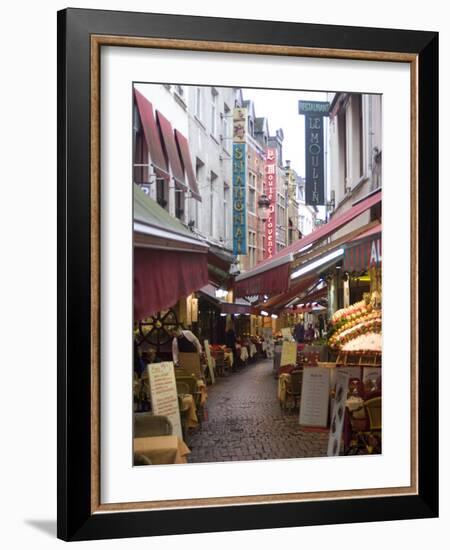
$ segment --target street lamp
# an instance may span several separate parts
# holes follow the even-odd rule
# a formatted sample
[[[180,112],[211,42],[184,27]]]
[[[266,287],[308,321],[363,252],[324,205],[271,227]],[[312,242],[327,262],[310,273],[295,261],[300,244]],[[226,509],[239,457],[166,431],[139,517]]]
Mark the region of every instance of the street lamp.
[[[258,217],[264,222],[266,221],[269,215],[271,203],[265,193],[263,192],[260,197],[258,201]]]

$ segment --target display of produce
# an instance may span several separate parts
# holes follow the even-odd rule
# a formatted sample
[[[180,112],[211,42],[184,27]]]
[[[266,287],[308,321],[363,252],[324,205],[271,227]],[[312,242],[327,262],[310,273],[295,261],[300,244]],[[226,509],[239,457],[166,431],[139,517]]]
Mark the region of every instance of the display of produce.
[[[347,351],[369,350],[376,351],[381,351],[381,346],[382,316],[380,304],[381,300],[379,293],[375,292],[371,296],[367,295],[365,299],[350,306],[337,311],[333,316],[330,323],[331,328],[328,342],[331,348]]]

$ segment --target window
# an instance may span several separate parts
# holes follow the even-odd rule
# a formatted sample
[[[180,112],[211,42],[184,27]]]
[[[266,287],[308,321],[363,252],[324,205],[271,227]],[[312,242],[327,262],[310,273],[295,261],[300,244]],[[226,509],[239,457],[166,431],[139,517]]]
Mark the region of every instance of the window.
[[[166,190],[167,186],[165,180],[163,179],[157,179],[156,186],[156,198],[157,202],[161,207],[166,209],[167,211],[168,209],[168,201],[166,197]]]
[[[209,227],[209,236],[214,237],[214,197],[215,187],[216,181],[218,176],[213,172],[211,170],[210,175],[210,203],[209,208],[210,206]]]
[[[177,189],[175,191],[175,213],[176,217],[182,221],[184,221],[184,205],[185,201],[184,192]]]
[[[253,214],[255,214],[256,193],[256,190],[252,188],[249,188],[248,199],[248,211]]]
[[[141,123],[140,116],[136,107],[134,105],[133,116],[134,149],[133,162],[133,179],[136,184],[142,184],[149,181],[149,171],[148,167],[149,159],[149,155],[146,141]]]
[[[230,135],[230,110],[228,106],[224,103],[224,115],[222,119],[222,144],[223,148],[226,152],[230,153],[230,146],[231,142]]]
[[[195,93],[195,115],[200,121],[202,118],[202,111],[201,107],[202,97],[202,89],[199,87],[197,87]]]
[[[348,169],[347,164],[347,131],[346,110],[338,114],[338,143],[339,155],[340,175],[342,179],[343,194],[345,195],[347,188]]]
[[[230,189],[229,185],[225,182],[224,183],[224,195],[223,193],[224,198],[223,202],[224,208],[224,218],[223,237],[226,244],[228,243],[229,221],[229,213],[228,208],[230,203],[229,201]]]
[[[217,93],[216,91],[213,87],[211,90],[211,134],[215,137],[217,133]]]
[[[306,234],[305,227],[305,217],[304,215],[300,215],[299,220],[300,218],[300,224],[299,222],[300,228],[300,232],[301,230],[302,235],[305,235]]]
[[[254,134],[254,125],[253,121],[249,116],[248,121],[248,130],[250,135],[253,136]]]
[[[248,246],[249,266],[253,268],[256,264],[256,234],[255,232],[250,230],[248,233]]]
[[[359,174],[361,178],[364,174],[364,143],[363,120],[363,114],[362,95],[357,96],[358,111],[359,121],[358,119],[359,135],[359,168],[360,166]]]
[[[249,212],[255,214],[256,210],[256,175],[250,171],[248,174],[248,188],[247,203],[247,207]]]
[[[195,163],[195,169],[196,179],[198,183],[199,189],[205,189],[205,166],[203,161],[196,156]],[[203,218],[198,216],[198,210],[196,210],[196,216],[197,226],[200,230],[204,230],[206,222]],[[194,203],[198,204],[198,201],[194,200],[191,200],[190,203]]]

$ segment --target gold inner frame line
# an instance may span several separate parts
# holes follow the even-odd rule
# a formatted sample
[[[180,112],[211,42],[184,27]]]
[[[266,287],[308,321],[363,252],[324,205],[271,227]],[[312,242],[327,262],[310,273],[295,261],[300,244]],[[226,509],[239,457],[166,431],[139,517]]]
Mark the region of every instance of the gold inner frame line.
[[[418,138],[418,55],[405,53],[305,47],[173,39],[130,37],[107,35],[91,35],[91,65],[90,69],[91,117],[90,142],[91,162],[90,170],[91,184],[91,335],[91,513],[122,511],[204,507],[323,500],[414,495],[418,494]],[[276,494],[248,496],[222,497],[102,504],[100,500],[100,307],[100,111],[100,51],[102,46],[137,47],[146,48],[251,54],[362,60],[409,63],[411,76],[410,81],[411,116],[410,120],[411,140],[411,351],[411,486],[405,487]]]

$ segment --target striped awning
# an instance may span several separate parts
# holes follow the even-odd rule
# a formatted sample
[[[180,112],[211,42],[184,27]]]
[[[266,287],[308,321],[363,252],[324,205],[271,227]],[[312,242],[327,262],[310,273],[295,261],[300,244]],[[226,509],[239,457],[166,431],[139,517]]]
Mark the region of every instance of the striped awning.
[[[370,266],[381,266],[382,260],[382,247],[381,224],[361,236],[353,243],[349,243],[346,247],[343,262],[343,269],[349,273],[367,271]]]

